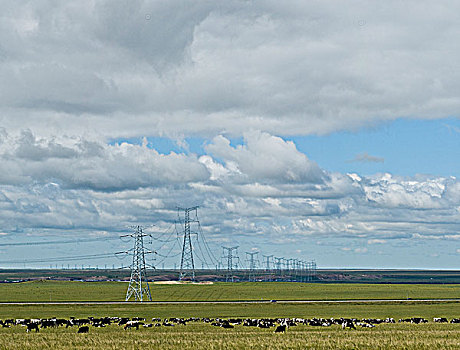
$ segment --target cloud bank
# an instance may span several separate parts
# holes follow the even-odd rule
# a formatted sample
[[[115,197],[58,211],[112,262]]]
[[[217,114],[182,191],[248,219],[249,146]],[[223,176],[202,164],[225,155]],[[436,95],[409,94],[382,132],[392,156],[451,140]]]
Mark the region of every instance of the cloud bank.
[[[0,21],[0,123],[9,129],[19,131],[26,125],[40,136],[60,134],[72,135],[97,134],[106,137],[199,135],[211,138],[219,134],[240,135],[249,130],[258,130],[278,135],[324,134],[340,130],[350,130],[398,118],[437,118],[458,115],[460,100],[457,93],[460,79],[457,67],[460,51],[454,43],[460,32],[456,4],[410,1],[404,3],[392,1],[377,5],[353,0],[345,7],[333,2],[316,1],[300,4],[296,1],[287,1],[280,5],[277,1],[249,2],[233,0],[223,2],[201,1],[191,4],[185,1],[165,2],[134,1],[126,2],[82,1],[77,4],[42,1],[18,3],[3,1]]]
[[[0,158],[3,170],[0,176],[0,222],[3,232],[10,233],[61,229],[67,232],[90,229],[115,232],[135,221],[169,223],[176,219],[175,206],[198,205],[207,230],[213,240],[224,242],[230,231],[234,238],[243,240],[258,237],[262,243],[280,239],[301,244],[307,237],[357,238],[370,245],[383,245],[395,239],[429,240],[435,238],[457,241],[459,237],[456,233],[460,222],[460,182],[455,178],[421,176],[408,178],[385,174],[364,177],[354,174],[329,173],[298,151],[293,143],[263,132],[249,133],[241,145],[233,146],[224,135],[217,136],[204,147],[208,153],[200,156],[190,153],[171,153],[163,155],[143,144],[135,145],[126,143],[111,145],[100,142],[64,137],[44,141],[26,129],[18,138],[3,132],[0,147]],[[353,251],[365,253],[365,248]]]

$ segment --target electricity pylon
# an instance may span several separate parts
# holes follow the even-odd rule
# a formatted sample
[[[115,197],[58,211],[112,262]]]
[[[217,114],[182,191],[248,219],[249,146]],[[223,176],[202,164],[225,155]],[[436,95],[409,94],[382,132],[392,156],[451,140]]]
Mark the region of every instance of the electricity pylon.
[[[256,268],[258,264],[258,261],[257,256],[259,252],[246,252],[246,261],[249,262],[249,275],[248,277],[249,281],[255,281]],[[248,258],[249,255],[249,260]]]
[[[265,269],[268,274],[268,280],[271,281],[272,279],[272,273],[271,269],[272,263],[273,255],[263,255],[263,258],[265,258]]]
[[[224,252],[223,255],[223,259],[227,259],[227,264],[226,281],[227,283],[230,279],[232,283],[234,281],[233,272],[233,267],[237,268],[237,263],[234,264],[233,261],[235,258],[238,262],[239,258],[236,253],[234,256],[233,252],[237,250],[238,246],[234,246],[236,247],[222,247]],[[224,253],[226,252],[227,254]]]
[[[274,257],[275,261],[276,272],[280,279],[282,276],[282,261],[285,259],[282,257]]]
[[[193,211],[197,212],[198,206],[187,208],[178,208],[178,211],[184,211],[184,237],[182,250],[181,263],[180,268],[179,281],[183,280],[189,274],[193,282],[195,279],[195,270],[193,254],[193,249],[191,239],[191,234],[197,234],[196,232],[192,232],[190,225],[193,222],[198,222],[198,219],[190,220],[190,212]]]
[[[133,261],[131,267],[131,275],[125,301],[128,301],[133,295],[135,300],[141,302],[145,299],[152,302],[152,299],[148,282],[146,278],[146,272],[145,253],[152,253],[145,248],[144,249],[143,238],[148,234],[144,234],[141,226],[135,226],[135,232],[131,234],[122,236],[123,237],[130,237],[134,238],[134,246],[131,250],[133,257]]]

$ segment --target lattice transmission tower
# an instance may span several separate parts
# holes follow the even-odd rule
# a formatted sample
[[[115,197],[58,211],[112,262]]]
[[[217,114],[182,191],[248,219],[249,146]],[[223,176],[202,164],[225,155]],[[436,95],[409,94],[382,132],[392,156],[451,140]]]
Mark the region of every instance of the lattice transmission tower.
[[[272,273],[271,266],[273,265],[272,261],[274,256],[272,255],[263,255],[264,260],[265,258],[264,264],[265,262],[265,270],[268,274],[268,280],[271,281],[272,279]]]
[[[191,223],[195,222],[199,224],[197,217],[197,212],[198,206],[187,208],[178,208],[178,212],[180,211],[184,211],[184,221],[183,244],[182,251],[180,268],[179,281],[183,280],[185,277],[189,276],[193,282],[195,279],[195,266],[194,262],[192,242],[191,237],[192,234],[197,234],[197,232],[191,232]],[[190,212],[195,211],[195,219],[190,219]]]
[[[238,266],[239,256],[238,258],[237,252],[238,246],[234,246],[236,247],[222,247],[223,249],[223,256],[222,258],[227,261],[226,282],[230,281],[233,282],[234,280],[233,271],[234,267],[237,268]],[[235,254],[233,253],[235,250]],[[235,263],[233,262],[236,261]]]
[[[144,233],[142,226],[135,226],[135,230],[132,234],[120,236],[123,237],[130,237],[134,238],[134,247],[127,252],[133,255],[132,263],[130,267],[131,271],[131,275],[125,300],[127,301],[134,296],[135,301],[139,301],[141,302],[145,300],[152,301],[152,299],[148,282],[146,278],[146,269],[145,254],[152,253],[144,247],[143,238],[148,235]]]
[[[284,258],[282,257],[274,257],[275,261],[276,274],[277,274],[280,279],[282,276],[282,266]]]
[[[259,260],[258,262],[258,257],[257,257],[259,252],[246,252],[246,260],[249,264],[249,273],[248,277],[249,281],[255,281],[256,272],[256,268],[258,267]]]

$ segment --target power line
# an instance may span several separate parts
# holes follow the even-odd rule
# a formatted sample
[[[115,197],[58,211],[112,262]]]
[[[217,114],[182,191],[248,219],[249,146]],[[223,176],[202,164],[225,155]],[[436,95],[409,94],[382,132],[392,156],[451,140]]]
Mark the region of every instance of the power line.
[[[214,255],[209,247],[209,244],[208,244],[205,236],[201,227],[200,221],[199,220],[197,215],[197,217],[198,224],[200,235],[201,237],[205,247],[205,249],[210,257],[211,263],[216,263],[217,265],[219,261]]]
[[[107,254],[103,254],[81,255],[77,256],[57,257],[43,259],[41,258],[34,259],[14,260],[12,260],[0,261],[1,264],[30,263],[51,262],[55,262],[81,260],[85,260],[100,259],[109,257],[113,257],[114,255],[113,253],[109,253]]]
[[[77,240],[64,240],[46,241],[24,242],[1,243],[0,242],[0,246],[27,246],[40,245],[59,244],[63,244],[82,243],[91,242],[102,241],[117,240],[120,238],[118,237],[106,237],[102,238],[81,239]]]

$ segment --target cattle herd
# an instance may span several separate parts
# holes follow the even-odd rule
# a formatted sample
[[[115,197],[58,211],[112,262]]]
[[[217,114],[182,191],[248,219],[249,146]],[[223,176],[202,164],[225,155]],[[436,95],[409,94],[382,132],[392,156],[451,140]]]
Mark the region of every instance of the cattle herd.
[[[293,327],[299,325],[304,325],[316,327],[329,327],[334,325],[338,325],[345,329],[356,329],[356,327],[372,328],[383,323],[397,323],[393,318],[380,319],[370,318],[361,319],[349,318],[313,318],[309,319],[299,318],[215,318],[153,318],[150,322],[146,322],[145,318],[136,317],[132,318],[124,317],[96,317],[80,318],[70,317],[70,319],[53,318],[43,319],[12,319],[0,320],[0,326],[7,328],[14,326],[23,326],[27,332],[33,331],[38,332],[42,329],[64,327],[77,327],[77,333],[89,333],[90,327],[97,328],[105,327],[109,325],[115,324],[124,329],[124,330],[155,327],[171,327],[179,325],[184,326],[192,322],[203,322],[212,326],[230,329],[238,325],[246,327],[255,327],[265,329],[274,328],[274,333],[284,333],[289,327]],[[418,324],[427,323],[429,320],[418,317],[413,317],[398,320],[399,323],[405,323]],[[433,318],[434,323],[460,323],[460,318],[454,318],[449,321],[446,317]]]

